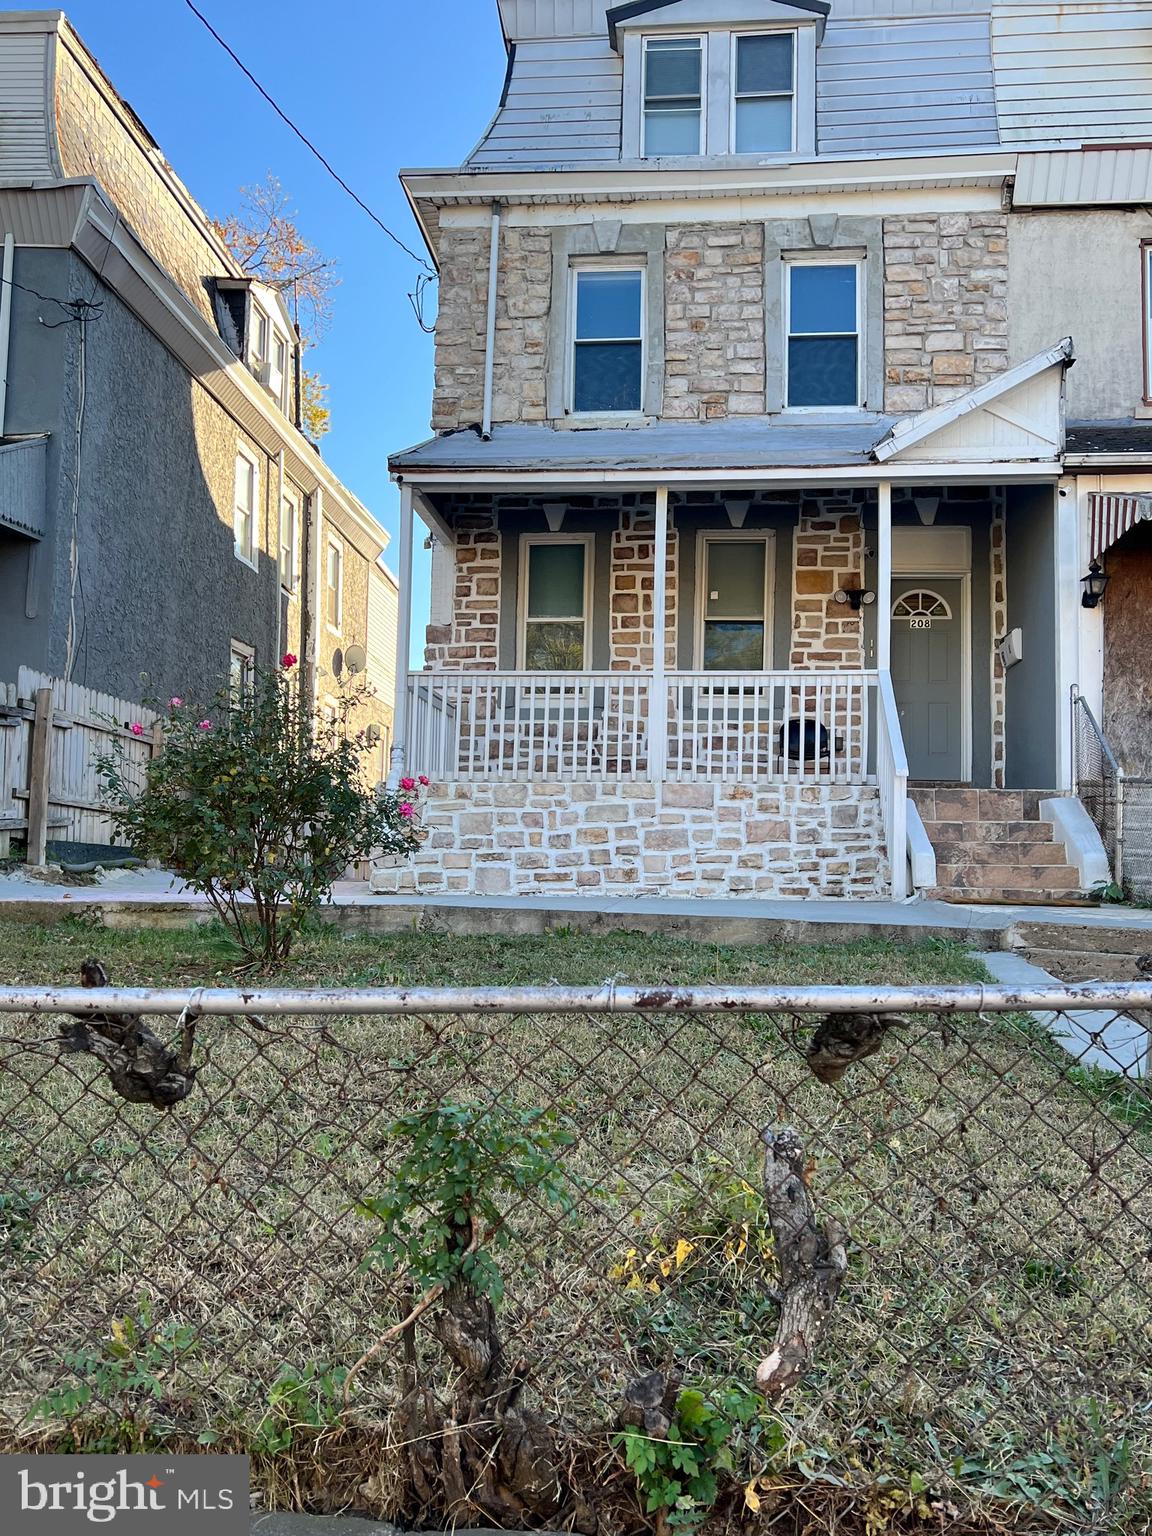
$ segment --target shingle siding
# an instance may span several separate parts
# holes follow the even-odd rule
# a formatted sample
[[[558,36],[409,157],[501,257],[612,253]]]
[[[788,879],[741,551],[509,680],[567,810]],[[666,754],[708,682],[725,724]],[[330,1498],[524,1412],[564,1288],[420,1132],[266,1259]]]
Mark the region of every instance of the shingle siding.
[[[7,34],[0,52],[0,178],[49,178],[56,175],[49,114],[44,110],[50,48],[55,40],[49,32]]]

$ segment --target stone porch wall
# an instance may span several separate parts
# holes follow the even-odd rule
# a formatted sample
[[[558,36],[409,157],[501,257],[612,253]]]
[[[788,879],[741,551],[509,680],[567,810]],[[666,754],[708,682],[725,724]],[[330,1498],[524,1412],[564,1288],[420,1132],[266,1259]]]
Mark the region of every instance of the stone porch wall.
[[[623,510],[613,536],[609,610],[611,671],[651,671],[654,658],[654,556],[655,520],[652,512]],[[677,627],[679,546],[675,528],[669,530],[666,565],[666,625],[665,668],[675,669],[677,660]]]
[[[803,502],[795,538],[793,570],[793,611],[790,665],[793,669],[850,668],[864,666],[863,614],[833,601],[835,590],[863,587],[864,539],[861,517],[851,493],[832,495]]]
[[[419,811],[427,841],[410,862],[394,860],[372,874],[372,889],[378,893],[519,895],[841,897],[884,899],[889,878],[876,788],[851,786],[753,786],[736,784],[564,783],[541,782],[524,784],[434,784]]]
[[[430,670],[498,670],[499,654],[501,541],[494,512],[462,514],[457,523],[455,555],[455,579],[451,623],[429,625],[426,632],[425,667]]]

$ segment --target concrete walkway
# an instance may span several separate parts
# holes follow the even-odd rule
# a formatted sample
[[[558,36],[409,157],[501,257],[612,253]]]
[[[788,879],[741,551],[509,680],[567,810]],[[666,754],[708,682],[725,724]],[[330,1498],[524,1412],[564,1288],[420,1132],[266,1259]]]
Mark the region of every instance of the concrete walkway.
[[[377,895],[363,882],[338,882],[324,916],[353,932],[405,932],[417,926],[455,933],[538,934],[563,925],[581,931],[632,929],[711,942],[822,942],[867,937],[905,941],[934,937],[974,943],[987,950],[1012,949],[1014,929],[1033,924],[1148,932],[1152,949],[1152,910],[1115,907],[983,906],[916,900],[901,902],[812,899],[582,897],[560,896]],[[68,886],[51,883],[19,871],[0,874],[0,916],[53,922],[72,909],[94,910],[110,925],[140,924],[166,926],[210,918],[209,904],[163,870],[108,871],[95,886]]]

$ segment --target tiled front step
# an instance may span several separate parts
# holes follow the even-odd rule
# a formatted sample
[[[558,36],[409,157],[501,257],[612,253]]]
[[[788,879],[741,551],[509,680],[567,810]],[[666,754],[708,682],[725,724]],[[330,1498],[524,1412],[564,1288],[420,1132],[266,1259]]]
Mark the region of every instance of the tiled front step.
[[[925,827],[934,845],[955,844],[1035,843],[1052,843],[1052,828],[1050,824],[1038,821],[1019,820],[987,821],[925,821]]]
[[[1048,865],[1002,863],[993,864],[937,866],[938,888],[955,891],[1008,888],[1030,890],[1037,894],[1074,891],[1078,890],[1079,876],[1076,870],[1066,864]]]
[[[1040,801],[1052,797],[1054,791],[1025,790],[942,789],[913,787],[910,793],[926,823],[942,821],[976,822],[983,821],[1010,822],[1023,820],[1038,822]]]
[[[1042,889],[1035,886],[1025,888],[1021,886],[954,888],[935,887],[923,893],[930,899],[957,904],[1026,906],[1030,907],[1053,906],[1077,906],[1096,907],[1098,902],[1092,897],[1076,890],[1058,891]]]
[[[930,832],[938,866],[971,866],[1002,865],[1010,861],[1015,866],[1065,866],[1065,851],[1062,845],[1040,840],[1015,841],[1005,844],[1002,840],[950,841],[937,840],[936,826]],[[1035,829],[1038,824],[1023,823]]]

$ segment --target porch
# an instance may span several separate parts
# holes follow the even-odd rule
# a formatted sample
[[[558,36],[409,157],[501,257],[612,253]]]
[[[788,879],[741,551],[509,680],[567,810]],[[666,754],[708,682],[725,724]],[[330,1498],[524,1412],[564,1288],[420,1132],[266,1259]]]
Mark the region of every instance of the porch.
[[[641,431],[495,428],[491,442],[460,433],[392,461],[401,483],[401,694],[391,779],[423,773],[433,783],[420,812],[428,838],[410,869],[378,871],[376,890],[511,894],[601,891],[897,899],[935,882],[933,853],[908,792],[911,747],[918,781],[1003,789],[1014,752],[1021,772],[1051,775],[1027,787],[1056,789],[1055,614],[1041,612],[1037,595],[1054,590],[1058,426],[1051,423],[1022,460],[984,450],[1007,418],[981,412],[986,385],[966,404],[920,419],[805,428],[731,422],[718,429],[657,422]],[[410,576],[415,518],[427,526],[433,546],[433,597],[422,670],[410,665]],[[1062,346],[997,383],[1003,395],[1022,388],[1058,414]],[[1000,642],[1010,634],[1009,562],[1020,572],[1021,613],[1030,611],[1027,661],[1011,681]],[[1015,691],[1023,729],[1009,741],[1006,700]],[[931,441],[933,426],[956,433],[947,455]]]

